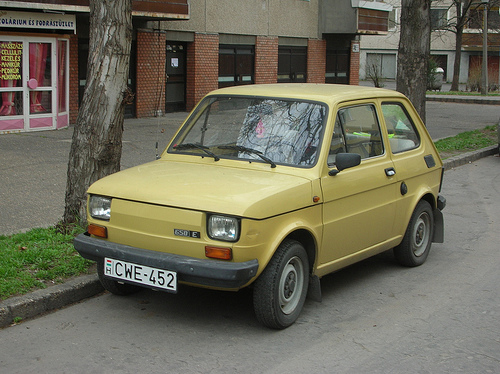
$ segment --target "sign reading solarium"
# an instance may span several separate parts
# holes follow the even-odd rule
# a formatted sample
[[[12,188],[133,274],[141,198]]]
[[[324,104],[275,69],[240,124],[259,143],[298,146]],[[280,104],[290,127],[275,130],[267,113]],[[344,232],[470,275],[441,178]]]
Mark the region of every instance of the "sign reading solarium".
[[[68,14],[32,13],[9,11],[2,11],[0,13],[0,28],[22,28],[36,29],[71,30],[76,33],[76,15]]]

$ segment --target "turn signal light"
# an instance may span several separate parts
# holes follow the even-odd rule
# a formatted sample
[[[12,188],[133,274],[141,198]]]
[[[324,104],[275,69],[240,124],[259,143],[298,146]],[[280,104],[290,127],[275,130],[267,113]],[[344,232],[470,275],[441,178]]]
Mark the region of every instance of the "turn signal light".
[[[93,224],[89,224],[87,228],[87,232],[92,235],[103,238],[107,238],[107,229],[106,227]]]
[[[215,247],[206,246],[205,249],[205,253],[206,257],[211,258],[225,260],[231,260],[232,258],[232,250],[231,248],[227,248]]]

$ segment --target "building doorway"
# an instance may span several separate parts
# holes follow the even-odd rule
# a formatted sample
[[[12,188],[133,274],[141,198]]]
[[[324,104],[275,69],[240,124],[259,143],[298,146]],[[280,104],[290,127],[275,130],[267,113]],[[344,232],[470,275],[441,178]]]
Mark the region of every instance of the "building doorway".
[[[0,42],[0,133],[45,130],[50,130],[68,126],[69,119],[68,106],[69,97],[68,64],[69,39],[57,38],[2,36]]]
[[[325,81],[326,83],[341,84],[349,84],[350,49],[334,49],[336,50],[327,49],[326,54],[326,66]]]
[[[165,98],[165,112],[186,111],[186,44],[178,42],[167,42],[166,47],[166,75]]]

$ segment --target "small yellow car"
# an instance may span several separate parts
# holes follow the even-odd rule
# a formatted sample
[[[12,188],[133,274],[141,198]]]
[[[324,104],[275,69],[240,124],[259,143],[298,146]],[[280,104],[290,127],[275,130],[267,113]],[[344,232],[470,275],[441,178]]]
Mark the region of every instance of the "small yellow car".
[[[443,175],[442,161],[424,125],[409,100],[395,91],[355,86],[304,84],[243,85],[217,90],[207,95],[191,113],[158,160],[118,172],[94,183],[88,190],[88,231],[75,239],[75,248],[84,257],[98,262],[98,275],[104,287],[114,294],[124,295],[145,287],[176,293],[180,284],[235,291],[252,285],[254,309],[257,319],[267,327],[285,329],[297,320],[308,294],[313,300],[321,300],[320,277],[392,248],[398,262],[405,266],[418,266],[426,261],[432,242],[444,242],[444,220],[441,212],[447,203],[440,193]]]

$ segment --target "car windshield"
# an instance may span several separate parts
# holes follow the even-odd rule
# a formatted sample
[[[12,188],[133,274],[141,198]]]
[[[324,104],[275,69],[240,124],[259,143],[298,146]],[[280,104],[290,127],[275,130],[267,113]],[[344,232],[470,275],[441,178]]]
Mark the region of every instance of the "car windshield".
[[[188,120],[168,149],[169,153],[191,154],[204,157],[210,157],[217,161],[222,158],[239,159],[252,162],[257,161],[266,163],[275,168],[277,164],[306,167],[312,167],[316,162],[327,113],[326,105],[321,103],[298,100],[266,98],[217,96],[206,98]]]

